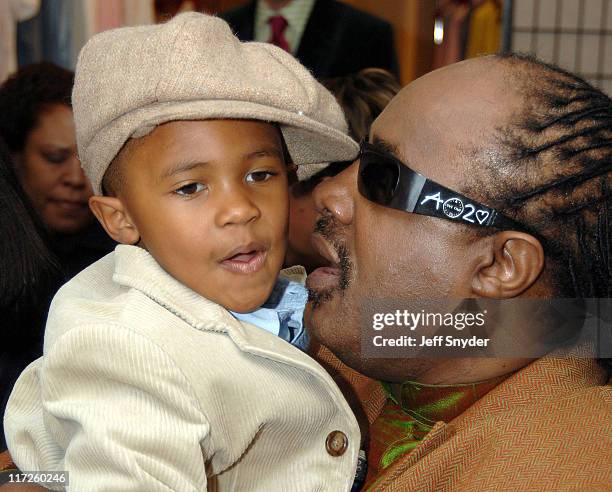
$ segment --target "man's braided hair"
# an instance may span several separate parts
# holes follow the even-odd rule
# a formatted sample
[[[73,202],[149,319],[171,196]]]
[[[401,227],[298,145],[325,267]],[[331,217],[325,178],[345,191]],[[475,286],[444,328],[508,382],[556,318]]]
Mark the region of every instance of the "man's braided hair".
[[[495,178],[489,186],[480,188],[484,198],[521,223],[542,242],[546,254],[547,268],[554,283],[555,295],[561,297],[592,298],[609,298],[611,293],[610,232],[612,157],[612,99],[576,75],[527,55],[512,53],[497,55],[497,60],[510,68],[510,82],[522,97],[523,103],[517,110],[510,125],[497,129],[502,155],[493,160],[492,171]]]
[[[610,220],[612,161],[612,100],[605,94],[573,74],[525,55],[498,55],[502,62],[518,65],[525,104],[519,120],[502,132],[502,141],[507,153],[506,163],[513,166],[512,183],[504,185],[501,195],[502,209],[532,228],[543,240],[546,251],[560,266],[558,294],[567,297],[611,297]]]

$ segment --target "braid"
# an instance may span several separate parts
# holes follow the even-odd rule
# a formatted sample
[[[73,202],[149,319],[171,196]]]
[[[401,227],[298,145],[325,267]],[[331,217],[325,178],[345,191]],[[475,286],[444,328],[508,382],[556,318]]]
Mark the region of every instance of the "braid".
[[[504,155],[494,171],[498,176],[502,170],[512,176],[512,180],[499,180],[495,190],[485,191],[491,201],[496,202],[505,213],[532,228],[543,242],[556,285],[557,294],[566,297],[610,297],[612,269],[610,263],[610,222],[612,155],[612,102],[609,97],[580,78],[564,70],[526,55],[516,54],[497,55],[498,61],[520,68],[511,72],[524,99],[524,104],[509,127],[499,130]]]
[[[508,72],[513,86],[522,99],[522,103],[513,116],[509,124],[497,129],[495,145],[502,152],[486,155],[485,160],[494,179],[488,183],[478,183],[478,190],[472,190],[508,216],[525,225],[525,230],[540,239],[546,255],[547,270],[556,296],[583,298],[610,298],[612,290],[611,283],[610,224],[612,161],[612,99],[574,74],[526,55],[509,53],[495,56],[497,61],[512,68]],[[612,359],[599,359],[600,363],[612,374]]]

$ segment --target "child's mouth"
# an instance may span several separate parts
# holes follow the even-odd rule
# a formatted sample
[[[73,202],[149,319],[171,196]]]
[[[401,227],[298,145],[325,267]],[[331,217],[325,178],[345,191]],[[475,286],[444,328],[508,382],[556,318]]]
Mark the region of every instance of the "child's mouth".
[[[251,274],[261,270],[268,252],[261,246],[251,244],[236,250],[220,262],[223,267],[233,272],[243,274]]]

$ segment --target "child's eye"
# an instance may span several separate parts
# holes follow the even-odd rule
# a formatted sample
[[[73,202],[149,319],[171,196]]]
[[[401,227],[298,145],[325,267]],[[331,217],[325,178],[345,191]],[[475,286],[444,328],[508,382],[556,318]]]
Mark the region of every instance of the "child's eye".
[[[190,183],[183,186],[176,190],[175,189],[175,193],[182,196],[189,196],[193,195],[202,191],[206,188],[202,183],[194,182],[195,183]]]
[[[247,182],[263,182],[267,181],[271,177],[276,176],[278,173],[270,171],[255,171],[247,174],[246,179]]]

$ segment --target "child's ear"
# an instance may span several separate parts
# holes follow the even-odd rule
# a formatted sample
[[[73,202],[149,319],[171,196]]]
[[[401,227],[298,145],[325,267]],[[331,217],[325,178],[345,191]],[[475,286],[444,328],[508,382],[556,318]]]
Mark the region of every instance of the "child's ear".
[[[136,244],[140,239],[140,233],[134,224],[120,199],[115,197],[105,196],[92,196],[89,200],[89,205],[91,210],[108,234],[116,241],[123,244]]]
[[[544,267],[544,251],[539,240],[528,234],[515,231],[504,231],[495,235],[488,244],[488,251],[483,257],[483,261],[474,276],[472,282],[472,291],[479,296],[500,299],[516,297],[524,292],[532,286],[541,274]]]

